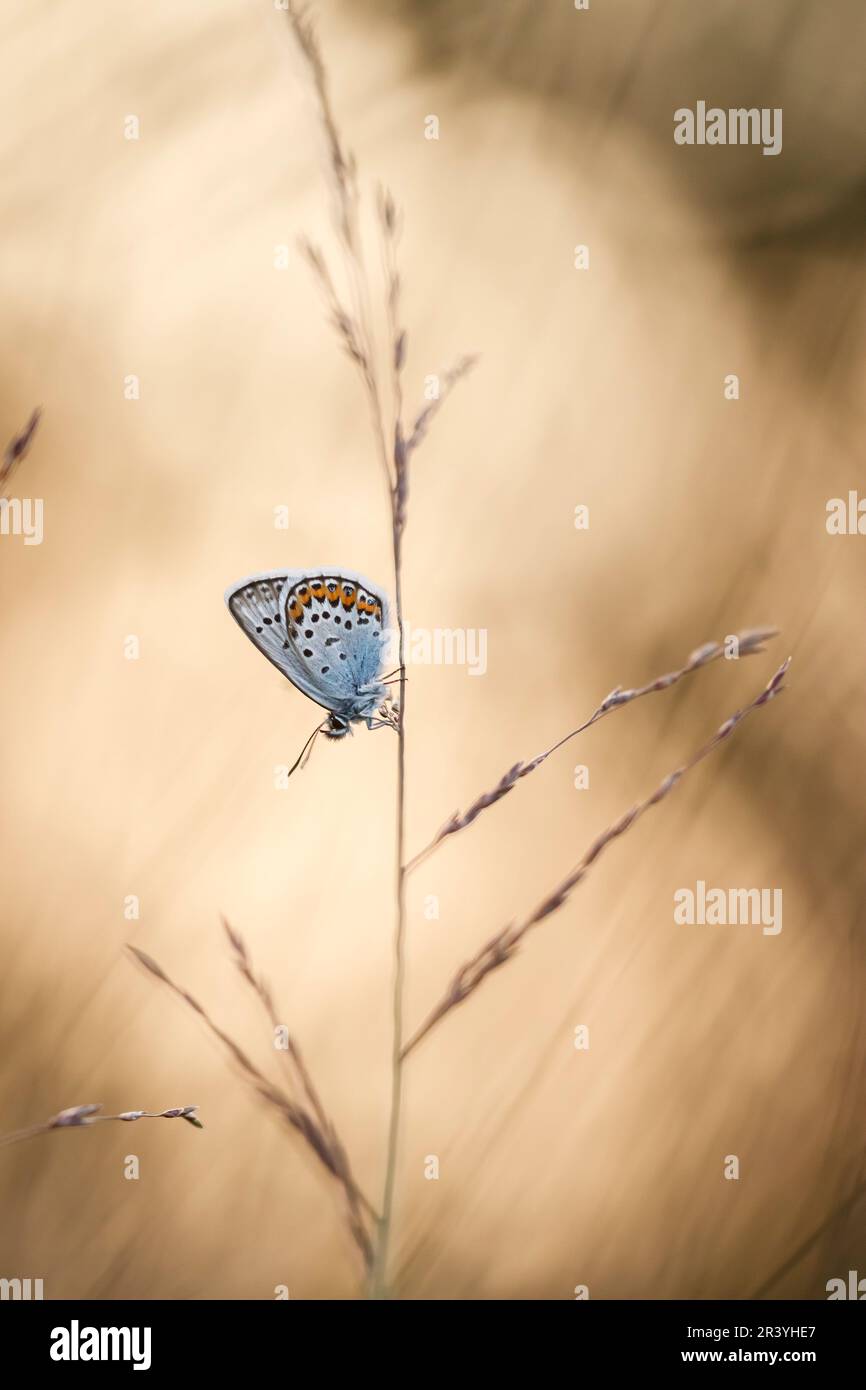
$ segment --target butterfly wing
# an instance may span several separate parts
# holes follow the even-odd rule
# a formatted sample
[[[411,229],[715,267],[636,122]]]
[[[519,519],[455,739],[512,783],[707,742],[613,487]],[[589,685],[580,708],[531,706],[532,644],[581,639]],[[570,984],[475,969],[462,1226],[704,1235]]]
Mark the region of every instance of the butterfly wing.
[[[351,719],[366,702],[361,688],[374,680],[381,669],[383,636],[388,631],[388,605],[380,590],[356,572],[325,566],[320,572],[281,570],[250,576],[225,592],[229,611],[256,647],[303,693],[328,710]]]

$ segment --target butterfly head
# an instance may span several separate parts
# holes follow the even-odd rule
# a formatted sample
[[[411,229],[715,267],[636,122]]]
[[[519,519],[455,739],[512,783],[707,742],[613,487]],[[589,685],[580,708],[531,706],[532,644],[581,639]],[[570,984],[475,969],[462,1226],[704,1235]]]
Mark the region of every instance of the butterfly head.
[[[327,737],[333,739],[341,738],[351,733],[350,721],[337,714],[330,713],[322,728],[322,733]]]
[[[399,708],[388,696],[385,688],[381,687],[376,693],[367,695],[364,700],[355,701],[350,713],[341,713],[329,712],[327,720],[320,726],[322,734],[331,739],[339,739],[352,733],[352,722],[364,722],[370,729],[385,726],[399,730]]]

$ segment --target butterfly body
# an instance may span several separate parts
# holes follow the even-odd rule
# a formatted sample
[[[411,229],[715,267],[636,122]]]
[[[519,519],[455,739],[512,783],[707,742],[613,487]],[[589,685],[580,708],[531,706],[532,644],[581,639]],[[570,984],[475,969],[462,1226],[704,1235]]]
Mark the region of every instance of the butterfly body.
[[[250,576],[227,589],[225,597],[229,611],[252,642],[298,689],[329,712],[322,731],[331,738],[345,737],[354,722],[365,722],[370,729],[384,723],[394,727],[395,713],[388,705],[389,692],[381,677],[384,644],[389,637],[389,611],[383,592],[358,573],[338,567],[324,567],[318,570],[277,570]]]

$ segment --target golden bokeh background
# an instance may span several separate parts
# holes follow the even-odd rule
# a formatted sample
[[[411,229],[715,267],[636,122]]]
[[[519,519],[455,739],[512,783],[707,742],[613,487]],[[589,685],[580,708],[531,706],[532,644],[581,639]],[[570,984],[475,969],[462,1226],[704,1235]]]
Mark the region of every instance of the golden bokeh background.
[[[826,534],[826,501],[862,487],[865,177],[862,142],[865,15],[855,0],[590,3],[321,0],[319,26],[341,127],[358,160],[368,208],[381,179],[402,204],[408,400],[462,351],[480,353],[415,459],[406,546],[406,614],[413,627],[487,629],[490,666],[482,679],[452,665],[411,668],[408,703],[408,843],[417,850],[449,814],[585,718],[608,691],[677,667],[697,644],[760,623],[783,629],[764,656],[716,665],[611,717],[560,753],[416,872],[409,893],[409,1024],[417,1024],[461,961],[558,882],[598,832],[688,755],[792,653],[789,688],[606,855],[578,894],[420,1048],[408,1068],[395,1249],[396,1292],[404,1298],[570,1298],[579,1283],[595,1298],[750,1297],[815,1297],[865,1259],[864,1141],[864,539]],[[147,5],[8,3],[3,25],[2,418],[10,439],[38,402],[45,416],[14,493],[45,499],[44,544],[0,538],[4,682],[0,1130],[18,1129],[74,1104],[101,1101],[108,1112],[198,1103],[205,1130],[155,1120],[47,1135],[0,1151],[0,1276],[44,1278],[46,1298],[268,1298],[283,1283],[294,1298],[357,1297],[360,1273],[333,1185],[232,1068],[195,1017],[129,960],[127,941],[157,958],[277,1078],[269,1028],[230,962],[218,918],[228,915],[271,985],[370,1195],[380,1194],[388,1098],[395,740],[386,730],[317,749],[305,772],[277,791],[273,767],[293,761],[315,710],[246,643],[222,607],[226,584],[254,570],[338,562],[391,585],[386,504],[361,387],[337,345],[295,241],[304,232],[331,249],[324,151],[310,89],[283,16],[268,0],[153,0]],[[784,152],[674,145],[673,110],[697,103],[784,108]],[[784,889],[784,928],[675,926],[672,893],[696,883]],[[574,269],[575,245],[590,246],[590,270]],[[726,374],[740,376],[740,400],[724,399]],[[728,1154],[740,1157],[740,1181],[723,1179]],[[574,530],[576,505],[589,506],[590,530]],[[575,764],[589,767],[590,789],[574,789]],[[590,1027],[590,1050],[574,1050],[577,1025]],[[124,1179],[126,1155],[139,1156],[140,1180]]]

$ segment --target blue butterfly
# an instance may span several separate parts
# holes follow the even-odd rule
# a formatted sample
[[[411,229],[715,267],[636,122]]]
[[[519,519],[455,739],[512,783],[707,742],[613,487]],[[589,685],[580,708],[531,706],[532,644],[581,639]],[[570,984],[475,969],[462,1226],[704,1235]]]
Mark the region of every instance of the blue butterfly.
[[[397,712],[381,673],[384,644],[391,638],[388,604],[380,589],[353,571],[327,567],[317,570],[277,570],[248,577],[225,591],[228,610],[256,647],[303,693],[329,712],[327,720],[315,731],[309,743],[320,731],[330,738],[340,738],[351,732],[351,723],[365,722],[368,728],[397,727]]]

